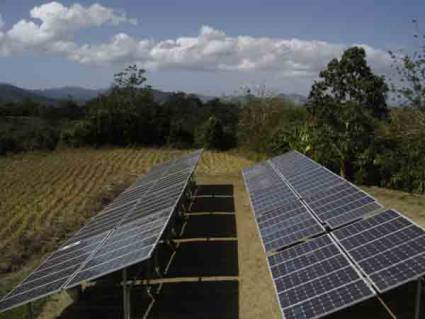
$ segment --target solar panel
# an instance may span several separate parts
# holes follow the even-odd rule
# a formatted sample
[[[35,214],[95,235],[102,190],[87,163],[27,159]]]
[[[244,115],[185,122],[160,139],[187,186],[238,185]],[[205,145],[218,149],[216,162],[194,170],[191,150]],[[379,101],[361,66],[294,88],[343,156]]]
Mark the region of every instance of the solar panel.
[[[140,219],[130,224],[126,224],[118,227],[107,239],[103,244],[90,259],[75,275],[65,288],[69,288],[79,284],[82,281],[86,281],[98,278],[106,274],[149,258],[162,231],[167,224],[171,209],[170,209]]]
[[[59,291],[79,268],[102,243],[109,233],[108,232],[78,241],[70,245],[64,245],[51,255],[33,272],[14,289],[5,296],[0,302],[0,310],[5,310],[45,296]]]
[[[84,281],[94,279],[150,258],[152,253],[156,246],[185,191],[201,155],[201,151],[197,151],[190,154],[162,164],[154,168],[125,191],[93,218],[40,265],[36,270],[0,301],[0,312],[28,302],[77,285]]]
[[[327,234],[284,250],[268,258],[270,269],[284,318],[289,319],[305,319],[318,318],[355,304],[374,296],[374,292],[368,284],[359,274],[346,257]]]
[[[269,255],[268,260],[272,276],[284,318],[318,318],[367,299],[375,295],[375,291],[382,293],[407,282],[415,280],[425,275],[425,230],[393,210],[377,214],[383,206],[367,193],[305,156],[297,152],[289,152],[262,163],[249,170],[242,171],[265,252]],[[328,234],[323,235],[325,225],[328,226]]]
[[[425,274],[425,231],[420,227],[394,210],[388,210],[379,214],[344,227],[334,232],[334,234],[337,239],[360,268],[365,272],[376,287],[380,293],[421,277]]]
[[[323,227],[306,208],[297,196],[279,175],[275,172],[268,162],[257,165],[253,168],[243,171],[244,180],[249,193],[251,205],[254,212],[264,248],[268,252],[275,251],[294,244],[321,233],[325,231]]]
[[[357,220],[370,213],[382,208],[382,205],[375,200],[375,199],[347,181],[333,173],[304,155],[297,152],[291,152],[271,159],[272,166],[282,175],[282,177],[287,183],[308,206],[319,220],[330,228],[334,229]]]

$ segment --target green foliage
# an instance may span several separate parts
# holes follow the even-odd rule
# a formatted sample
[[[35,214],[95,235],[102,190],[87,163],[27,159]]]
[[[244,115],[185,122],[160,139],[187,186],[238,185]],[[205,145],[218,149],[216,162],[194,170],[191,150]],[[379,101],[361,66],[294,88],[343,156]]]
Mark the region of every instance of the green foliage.
[[[246,99],[246,103],[242,105],[238,129],[238,144],[250,151],[255,151],[261,153],[270,153],[270,138],[275,135],[279,128],[281,120],[284,115],[285,109],[288,105],[285,101],[277,97],[257,97],[249,94]]]
[[[228,148],[235,145],[235,137],[238,120],[238,108],[232,104],[223,103],[217,99],[204,103],[196,96],[183,93],[174,93],[162,104],[156,103],[153,98],[152,89],[144,84],[146,80],[144,70],[134,65],[115,75],[115,81],[110,92],[91,101],[85,107],[86,113],[84,118],[62,132],[62,140],[65,144],[73,146],[88,145],[93,145],[97,146],[106,144],[119,145],[144,145],[157,146],[166,145],[178,148],[189,148],[194,146],[195,140],[195,133],[212,115],[222,122],[226,145],[220,146]]]
[[[215,117],[216,116],[211,116],[204,124],[198,134],[199,138],[199,145],[207,149],[211,149],[222,150],[226,148],[225,136],[223,126],[220,120]]]
[[[342,175],[351,180],[354,176],[354,169],[359,156],[368,150],[374,138],[377,122],[386,118],[388,111],[385,100],[385,96],[388,90],[383,78],[373,74],[366,61],[366,55],[363,48],[353,47],[345,51],[340,60],[336,59],[331,60],[326,69],[320,72],[320,80],[315,82],[310,93],[308,103],[308,111],[311,117],[310,121],[316,155],[320,157],[322,161],[338,167]]]
[[[414,34],[414,38],[419,40],[419,49],[418,49],[412,53],[398,52],[388,51],[394,63],[394,66],[399,76],[400,83],[396,85],[392,83],[392,90],[396,93],[398,98],[407,101],[407,105],[419,110],[425,111],[425,34]],[[416,20],[412,21],[418,31],[418,24]]]
[[[59,138],[59,130],[53,127],[47,122],[45,120],[33,117],[0,117],[0,155],[5,155],[14,152],[30,151],[38,149],[51,150],[55,149]]]
[[[411,192],[425,192],[425,112],[418,110],[414,107],[408,108],[396,109],[391,112],[391,119],[390,124],[380,129],[379,140],[380,149],[377,153],[376,162],[378,168],[381,174],[381,185],[388,187],[402,189]]]

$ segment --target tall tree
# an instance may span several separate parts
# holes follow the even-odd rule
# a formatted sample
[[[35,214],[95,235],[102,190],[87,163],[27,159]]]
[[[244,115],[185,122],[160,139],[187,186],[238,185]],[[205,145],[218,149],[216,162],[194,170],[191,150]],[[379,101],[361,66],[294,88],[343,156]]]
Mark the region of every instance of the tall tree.
[[[392,85],[392,89],[397,95],[398,99],[403,99],[407,102],[408,106],[412,107],[418,110],[425,111],[425,34],[420,33],[417,21],[413,19],[412,23],[414,24],[416,30],[414,37],[418,42],[418,49],[411,53],[400,51],[401,52],[388,51],[392,59],[393,59],[394,65],[399,77],[397,84],[393,83]]]
[[[202,147],[209,149],[215,149],[219,150],[224,149],[225,139],[222,122],[214,116],[212,116],[205,122],[201,132],[201,139]]]
[[[353,47],[346,50],[340,59],[334,59],[330,61],[326,69],[320,72],[320,79],[313,84],[307,104],[307,108],[311,118],[311,127],[314,131],[316,151],[326,157],[330,161],[336,161],[342,175],[349,179],[353,179],[353,166],[358,156],[365,151],[371,145],[375,131],[375,121],[387,118],[388,112],[386,101],[386,94],[388,89],[383,77],[378,76],[373,73],[367,63],[365,49],[358,47]]]

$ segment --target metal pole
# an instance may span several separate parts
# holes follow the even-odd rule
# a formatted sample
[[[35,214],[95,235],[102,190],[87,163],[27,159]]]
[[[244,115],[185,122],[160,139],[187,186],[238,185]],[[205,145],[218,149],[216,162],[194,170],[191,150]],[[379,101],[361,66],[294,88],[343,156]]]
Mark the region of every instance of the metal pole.
[[[27,304],[27,309],[28,317],[29,319],[33,319],[33,311],[32,304],[31,302]]]
[[[125,267],[122,272],[122,278],[123,284],[122,282],[123,288],[123,313],[124,319],[130,319],[131,315],[130,306],[130,293],[129,289],[127,285],[127,270]]]
[[[422,298],[421,293],[422,295],[422,278],[419,278],[417,281],[417,288],[416,297],[415,314],[415,319],[420,319],[420,310]]]

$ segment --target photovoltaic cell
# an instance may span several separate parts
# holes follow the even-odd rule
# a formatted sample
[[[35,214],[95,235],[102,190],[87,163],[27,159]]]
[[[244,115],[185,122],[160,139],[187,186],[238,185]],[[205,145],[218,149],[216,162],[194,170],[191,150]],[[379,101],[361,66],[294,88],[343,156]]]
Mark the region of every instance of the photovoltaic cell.
[[[154,168],[143,177],[138,180],[93,218],[79,231],[66,241],[64,245],[43,262],[35,271],[0,301],[0,311],[4,311],[22,304],[77,285],[84,281],[94,279],[150,258],[152,253],[156,246],[186,189],[190,178],[200,158],[201,150],[173,160]]]
[[[6,295],[0,302],[0,310],[4,310],[9,308],[18,306],[34,299],[42,297],[56,292],[60,290],[78,269],[102,243],[109,233],[107,232],[102,234],[86,239],[77,242],[72,245],[66,245],[59,248],[56,252],[51,255],[32,273],[13,290]]]
[[[282,174],[283,178],[286,182],[309,207],[321,222],[334,229],[357,220],[383,207],[372,197],[348,182],[307,157],[297,152],[291,152],[269,160],[275,168]]]
[[[268,257],[269,264],[281,307],[285,318],[318,318],[366,299],[374,295],[371,285],[372,282],[378,292],[383,292],[423,276],[425,272],[425,230],[393,210],[377,214],[382,207],[372,196],[298,152],[289,152],[265,162],[243,173],[260,234],[266,253],[275,253]],[[308,240],[309,237],[321,235],[320,228],[317,232],[310,230],[325,225],[334,230],[331,235],[324,235]],[[355,261],[354,265],[347,259],[348,255]],[[331,236],[335,236],[337,244],[333,241]],[[367,277],[362,278],[360,271]]]
[[[344,227],[334,232],[336,238],[346,250],[357,264],[368,276],[380,292],[384,292],[388,290],[423,276],[425,273],[425,231],[420,227],[409,220],[394,210],[388,210],[384,212]]]
[[[376,200],[358,188],[298,152],[290,152],[262,163],[248,170],[243,170],[243,175],[265,251],[269,254],[268,261],[284,318],[319,318],[367,299],[375,295],[369,283],[360,274],[359,270],[348,260],[347,256],[336,244],[329,235],[320,235],[326,232],[323,225],[334,229],[362,218],[382,207]]]
[[[274,170],[269,163],[261,163],[253,168],[243,171],[245,183],[249,193],[251,205],[255,214],[258,226],[264,247],[267,252],[276,251],[311,237],[315,235],[323,233],[324,229],[305,207],[297,196],[279,175]]]
[[[284,317],[288,319],[307,319],[323,317],[340,309],[348,307],[374,296],[374,292],[353,267],[345,256],[327,234],[284,250],[268,258],[271,272]]]

